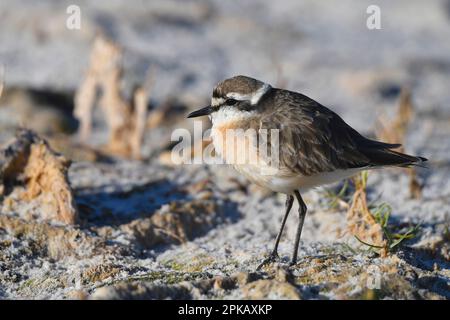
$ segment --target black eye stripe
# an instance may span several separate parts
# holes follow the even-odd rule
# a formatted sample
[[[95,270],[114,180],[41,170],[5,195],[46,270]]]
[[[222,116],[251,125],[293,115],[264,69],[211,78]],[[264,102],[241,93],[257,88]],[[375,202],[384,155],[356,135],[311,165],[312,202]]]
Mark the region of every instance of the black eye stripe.
[[[237,103],[238,101],[232,98],[228,98],[225,102],[226,105],[233,105]]]
[[[238,107],[238,109],[244,111],[248,111],[255,110],[254,106],[252,106],[252,105],[248,103],[243,103],[245,104],[240,104]]]

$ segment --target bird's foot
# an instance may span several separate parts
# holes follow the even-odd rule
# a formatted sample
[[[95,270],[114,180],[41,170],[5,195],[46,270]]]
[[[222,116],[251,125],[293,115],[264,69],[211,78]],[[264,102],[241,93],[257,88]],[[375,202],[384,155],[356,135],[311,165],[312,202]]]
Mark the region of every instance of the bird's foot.
[[[289,263],[289,267],[292,267],[296,265],[297,263],[297,261],[295,260],[291,260]]]
[[[279,260],[278,252],[274,251],[265,259],[263,261],[257,268],[256,270],[258,271],[262,269],[264,266],[274,262],[278,260]]]

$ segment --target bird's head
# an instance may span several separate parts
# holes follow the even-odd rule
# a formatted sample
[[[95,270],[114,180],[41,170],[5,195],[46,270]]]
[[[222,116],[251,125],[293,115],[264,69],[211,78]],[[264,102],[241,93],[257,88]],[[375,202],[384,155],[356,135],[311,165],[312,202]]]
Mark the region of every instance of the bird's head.
[[[257,114],[261,109],[259,103],[264,96],[273,88],[270,85],[249,77],[239,75],[225,80],[219,83],[214,89],[210,105],[195,111],[189,114],[187,118],[209,115],[213,122],[232,121],[242,119]]]

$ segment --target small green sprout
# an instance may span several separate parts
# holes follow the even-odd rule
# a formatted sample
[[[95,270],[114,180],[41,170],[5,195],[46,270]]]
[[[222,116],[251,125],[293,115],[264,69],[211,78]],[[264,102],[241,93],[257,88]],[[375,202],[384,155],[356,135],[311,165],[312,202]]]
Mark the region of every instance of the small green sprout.
[[[324,197],[328,200],[327,205],[326,203],[327,208],[331,210],[336,208],[337,207],[339,203],[348,203],[348,200],[346,196],[347,192],[349,188],[349,181],[345,180],[343,185],[339,191],[337,192],[334,190],[330,189],[326,189]]]
[[[356,236],[355,237],[359,242],[367,246],[371,249],[384,249],[388,252],[393,252],[400,244],[406,240],[413,239],[418,235],[421,225],[421,223],[419,223],[414,226],[412,226],[402,233],[402,232],[395,231],[395,226],[389,225],[389,220],[392,210],[391,206],[385,203],[383,203],[371,210],[371,212],[376,222],[381,226],[383,234],[386,239],[386,247],[379,246],[367,243]]]

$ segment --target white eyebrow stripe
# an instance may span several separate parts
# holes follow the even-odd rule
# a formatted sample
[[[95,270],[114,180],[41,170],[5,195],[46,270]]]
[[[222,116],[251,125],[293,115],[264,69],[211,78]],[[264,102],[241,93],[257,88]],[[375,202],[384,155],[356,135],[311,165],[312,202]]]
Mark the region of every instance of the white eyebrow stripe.
[[[228,98],[232,98],[236,100],[242,101],[251,100],[252,96],[251,94],[242,94],[234,92],[231,92],[226,95]]]
[[[218,106],[224,103],[226,101],[222,98],[217,97],[213,97],[211,101],[211,106]]]
[[[251,99],[251,104],[254,105],[258,103],[259,101],[264,95],[266,93],[271,89],[271,86],[269,84],[265,84],[254,93],[252,98]]]
[[[260,87],[257,91],[252,94],[242,94],[234,92],[231,92],[227,94],[227,98],[232,98],[241,101],[249,101],[253,105],[257,104],[259,101],[264,95],[266,93],[272,88],[269,84],[264,84],[264,85]]]

